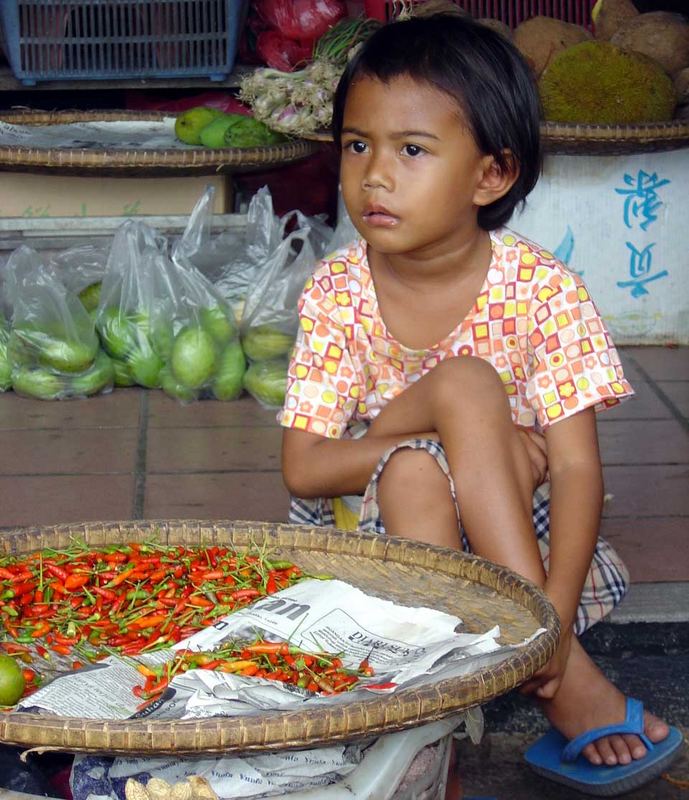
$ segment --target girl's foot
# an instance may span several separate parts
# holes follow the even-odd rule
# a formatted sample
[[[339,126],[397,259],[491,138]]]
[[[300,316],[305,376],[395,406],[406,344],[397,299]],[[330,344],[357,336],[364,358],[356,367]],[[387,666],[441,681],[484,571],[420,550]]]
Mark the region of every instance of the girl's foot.
[[[538,700],[541,707],[551,724],[566,738],[571,739],[593,728],[624,721],[626,700],[624,696],[605,676],[592,661],[577,640],[573,636],[570,654],[561,684],[555,696],[549,700]],[[586,746],[581,753],[594,765],[628,764],[634,759],[642,759],[648,750],[638,736],[625,734],[608,736]],[[644,732],[651,742],[656,743],[666,738],[669,732],[667,724],[650,713],[644,712]]]

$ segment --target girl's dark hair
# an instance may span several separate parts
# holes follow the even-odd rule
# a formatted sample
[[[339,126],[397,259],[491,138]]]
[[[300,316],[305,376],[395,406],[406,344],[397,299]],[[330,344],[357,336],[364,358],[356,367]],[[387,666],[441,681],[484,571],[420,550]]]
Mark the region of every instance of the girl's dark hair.
[[[397,77],[408,76],[414,80],[427,83],[449,95],[459,106],[481,152],[492,155],[500,169],[509,169],[509,159],[503,151],[509,150],[519,169],[518,179],[505,196],[478,211],[478,223],[483,230],[492,230],[506,224],[518,204],[523,202],[536,183],[542,168],[539,129],[540,109],[537,89],[528,66],[516,48],[502,35],[469,17],[446,14],[435,14],[385,25],[372,35],[350,61],[336,89],[333,112],[333,132],[336,144],[340,145],[346,99],[351,84],[360,77],[368,77],[387,82]]]

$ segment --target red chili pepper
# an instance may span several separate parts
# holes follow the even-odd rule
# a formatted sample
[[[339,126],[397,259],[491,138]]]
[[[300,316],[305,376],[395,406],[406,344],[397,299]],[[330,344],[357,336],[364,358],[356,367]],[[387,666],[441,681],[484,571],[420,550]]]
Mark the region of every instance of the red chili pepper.
[[[214,607],[214,603],[207,598],[201,595],[195,595],[188,598],[188,603],[194,606],[204,608],[209,608]]]
[[[126,569],[120,573],[114,578],[109,582],[105,588],[113,588],[120,585],[122,583],[135,573],[138,567],[133,566],[127,569]]]
[[[73,573],[66,578],[64,583],[65,587],[68,591],[73,591],[86,585],[91,580],[88,574],[77,574]]]
[[[129,624],[130,629],[137,630],[141,630],[150,627],[159,626],[168,620],[168,616],[164,614],[152,614],[137,619]]]
[[[11,581],[14,577],[14,573],[10,571],[10,570],[3,567],[0,567],[0,578]]]
[[[108,602],[115,602],[118,598],[117,593],[111,590],[107,589],[97,586],[92,586],[89,590],[98,595]]]
[[[60,644],[54,644],[50,646],[53,651],[63,655],[70,655],[73,649],[69,646]]]
[[[279,590],[276,581],[274,573],[270,571],[266,584],[266,594],[272,594]]]
[[[242,589],[232,592],[230,596],[233,600],[237,600],[250,599],[260,596],[260,592],[255,589]]]
[[[43,636],[48,633],[51,629],[51,625],[46,622],[40,622],[34,629],[30,634],[32,638],[39,638]]]
[[[50,563],[44,563],[44,569],[49,573],[63,582],[68,578],[68,572],[64,569],[54,564]]]

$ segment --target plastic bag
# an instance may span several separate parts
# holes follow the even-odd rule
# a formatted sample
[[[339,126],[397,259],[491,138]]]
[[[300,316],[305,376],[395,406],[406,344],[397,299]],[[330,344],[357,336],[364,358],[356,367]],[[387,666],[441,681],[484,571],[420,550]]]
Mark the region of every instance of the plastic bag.
[[[54,269],[44,265],[38,254],[29,247],[21,246],[9,257],[5,270],[5,297],[12,310],[12,323],[7,345],[7,351],[12,370],[11,376],[13,388],[19,393],[39,399],[63,399],[86,396],[110,389],[113,383],[113,368],[109,358],[100,350],[92,319],[74,292],[68,290],[59,279]]]
[[[254,0],[254,6],[260,17],[285,36],[297,40],[316,40],[338,21],[348,15],[345,0]]]
[[[96,327],[104,348],[115,364],[115,386],[128,386],[136,384],[149,388],[158,388],[161,384],[161,373],[164,363],[162,354],[169,345],[169,321],[173,305],[170,272],[168,268],[167,241],[153,229],[141,221],[128,220],[115,232],[102,283],[96,315]]]
[[[97,308],[100,294],[101,283],[107,267],[108,249],[105,245],[86,244],[73,247],[52,256],[48,265],[55,270],[61,281],[68,290],[77,294],[88,312],[92,312]]]
[[[167,256],[167,242],[145,223],[129,221],[116,232],[101,293],[101,299],[97,313],[97,328],[104,346],[116,363],[116,383],[123,385],[127,381],[151,388],[162,388],[170,396],[183,402],[190,402],[204,396],[230,401],[241,394],[245,362],[232,309],[207,279],[185,256],[182,247],[178,249],[174,261]]]
[[[202,272],[234,310],[236,319],[241,318],[245,298],[259,268],[278,246],[284,235],[284,225],[275,217],[270,192],[264,187],[258,190],[252,199],[247,214],[247,223],[244,230],[226,230],[213,238],[212,231],[214,187],[209,187],[194,208],[182,237],[174,244],[172,251],[172,261],[177,262],[187,260]]]
[[[242,346],[250,364],[243,386],[265,407],[276,407],[282,405],[286,388],[288,357],[292,349],[298,328],[298,301],[305,283],[323,254],[332,235],[332,229],[317,218],[308,218],[295,211],[296,229],[286,236],[259,269],[245,301],[241,324]],[[294,215],[288,215],[281,220],[281,227],[286,228]]]

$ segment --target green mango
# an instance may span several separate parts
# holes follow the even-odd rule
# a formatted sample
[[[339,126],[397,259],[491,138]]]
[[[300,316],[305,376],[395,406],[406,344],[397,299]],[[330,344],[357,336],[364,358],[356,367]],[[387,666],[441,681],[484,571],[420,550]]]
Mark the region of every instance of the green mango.
[[[243,379],[246,369],[246,359],[239,341],[235,340],[229,343],[221,354],[216,374],[211,385],[211,390],[215,398],[222,401],[230,401],[238,398],[243,390]]]
[[[160,372],[164,364],[164,362],[158,354],[149,349],[141,349],[137,348],[128,354],[126,360],[127,364],[136,383],[147,388],[160,388]]]
[[[180,331],[175,338],[170,361],[171,370],[176,380],[191,389],[197,389],[207,384],[215,372],[217,365],[217,357],[216,346],[212,336],[203,327],[193,326],[187,326]]]
[[[222,114],[224,115],[213,120],[200,131],[200,142],[203,146],[214,149],[226,147],[225,138],[226,131],[237,122],[231,115]]]
[[[185,385],[176,380],[169,367],[165,366],[160,370],[160,377],[161,387],[168,396],[183,402],[192,402],[198,398],[198,392],[185,386]]]
[[[201,144],[201,140],[200,135],[202,130],[215,119],[223,115],[224,112],[217,109],[202,106],[198,106],[186,110],[177,116],[175,123],[175,134],[180,141],[190,145],[197,145]]]
[[[9,356],[8,348],[9,338],[9,330],[0,325],[0,391],[5,391],[11,388],[12,382],[11,374],[12,370],[12,365]]]
[[[97,319],[97,330],[104,348],[111,357],[122,359],[137,346],[137,331],[136,326],[128,316],[120,311],[119,308],[113,306],[104,309]]]
[[[71,395],[82,396],[88,396],[96,394],[113,385],[114,379],[114,367],[113,362],[107,354],[101,349],[97,355],[92,367],[79,375],[75,375],[71,380],[69,386],[69,391]]]
[[[267,361],[288,354],[292,349],[294,342],[294,336],[283,332],[270,325],[266,324],[250,328],[243,337],[242,344],[246,356],[253,361]]]
[[[78,296],[86,310],[90,312],[98,308],[102,283],[99,281],[88,286],[81,291]]]
[[[218,345],[223,346],[229,342],[236,335],[236,328],[232,312],[230,308],[225,309],[219,306],[215,306],[208,308],[202,308],[199,313],[199,318],[201,326],[210,334]]]
[[[76,373],[85,371],[92,365],[98,351],[98,342],[96,338],[95,344],[88,344],[78,341],[67,341],[55,339],[48,339],[42,344],[39,354],[39,361],[41,365],[55,370],[59,372]]]
[[[47,369],[39,368],[17,367],[12,371],[12,382],[14,390],[19,394],[42,400],[53,400],[63,398],[65,391],[64,380]]]
[[[114,385],[117,387],[129,387],[135,385],[136,381],[133,376],[129,365],[125,362],[118,359],[112,359],[112,362],[114,374]]]
[[[250,365],[245,374],[243,380],[244,388],[265,407],[279,407],[283,405],[286,392],[288,367],[286,359],[275,359],[277,360],[256,362]]]
[[[254,118],[243,115],[236,115],[240,118],[234,124],[227,127],[224,132],[224,147],[248,148],[271,145],[286,141],[285,136],[272,130],[264,123]]]

